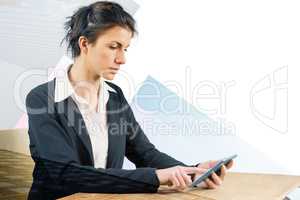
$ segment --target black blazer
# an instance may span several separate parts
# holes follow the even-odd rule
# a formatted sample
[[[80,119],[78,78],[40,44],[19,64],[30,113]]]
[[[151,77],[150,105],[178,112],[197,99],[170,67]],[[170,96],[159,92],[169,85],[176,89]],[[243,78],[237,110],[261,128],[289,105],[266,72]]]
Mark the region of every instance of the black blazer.
[[[30,152],[35,164],[33,175],[33,183],[27,199],[55,199],[79,192],[100,193],[149,193],[156,192],[159,186],[159,181],[154,170],[180,165],[186,166],[185,164],[157,150],[153,144],[149,142],[143,131],[136,120],[133,113],[120,88],[113,83],[105,82],[117,91],[117,93],[109,92],[109,99],[106,106],[107,110],[108,139],[109,143],[106,169],[94,168],[94,163],[91,143],[81,114],[76,104],[71,97],[59,102],[54,102],[54,98],[55,79],[38,86],[31,90],[26,98],[26,107],[29,119]],[[125,156],[136,165],[137,169],[131,170],[126,170],[122,169],[124,157]]]

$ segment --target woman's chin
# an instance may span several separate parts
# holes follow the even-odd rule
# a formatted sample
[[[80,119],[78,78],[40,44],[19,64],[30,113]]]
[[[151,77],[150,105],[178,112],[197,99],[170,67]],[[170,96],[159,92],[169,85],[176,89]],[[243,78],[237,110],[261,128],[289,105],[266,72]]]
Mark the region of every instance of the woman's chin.
[[[112,73],[107,73],[109,74],[105,74],[104,79],[109,80],[113,80],[116,74]]]

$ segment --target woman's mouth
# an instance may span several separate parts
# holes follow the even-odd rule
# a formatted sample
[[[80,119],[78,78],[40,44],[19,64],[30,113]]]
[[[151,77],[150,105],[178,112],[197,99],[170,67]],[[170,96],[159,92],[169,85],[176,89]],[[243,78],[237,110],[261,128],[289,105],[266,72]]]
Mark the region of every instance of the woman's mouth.
[[[119,68],[110,68],[111,72],[116,74],[118,72]]]

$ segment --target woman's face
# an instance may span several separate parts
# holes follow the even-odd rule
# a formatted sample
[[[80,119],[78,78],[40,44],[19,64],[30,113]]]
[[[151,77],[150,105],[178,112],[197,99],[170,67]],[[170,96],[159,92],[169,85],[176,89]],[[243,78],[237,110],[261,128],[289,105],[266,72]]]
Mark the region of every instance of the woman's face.
[[[89,70],[93,72],[96,76],[100,76],[108,80],[113,80],[116,74],[120,68],[120,65],[125,64],[126,60],[125,59],[125,54],[132,38],[132,33],[130,30],[123,28],[119,26],[115,26],[107,30],[97,38],[95,42],[87,45],[87,50],[85,55],[85,59],[89,68]]]

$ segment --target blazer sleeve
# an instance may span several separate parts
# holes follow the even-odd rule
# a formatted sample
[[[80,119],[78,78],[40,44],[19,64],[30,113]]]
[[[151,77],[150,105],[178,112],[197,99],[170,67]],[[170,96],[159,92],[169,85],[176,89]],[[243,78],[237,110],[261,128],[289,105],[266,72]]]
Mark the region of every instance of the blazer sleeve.
[[[135,164],[137,168],[140,167],[153,167],[159,169],[167,168],[179,165],[182,166],[189,166],[185,164],[164,153],[159,151],[149,140],[142,129],[139,124],[136,120],[133,112],[131,108],[123,94],[123,93],[119,87],[120,92],[122,101],[123,110],[124,109],[128,126],[127,127],[126,151],[125,155],[129,160]]]
[[[26,98],[26,105],[29,121],[29,125],[30,149],[32,157],[35,162],[34,179],[34,183],[43,183],[43,187],[55,189],[56,186],[63,185],[65,191],[72,193],[80,192],[99,193],[146,193],[157,192],[159,185],[159,181],[154,168],[146,167],[133,170],[113,169],[96,169],[91,166],[81,166],[75,150],[68,133],[70,134],[56,119],[57,113],[49,111],[49,100],[46,94],[31,91]]]

